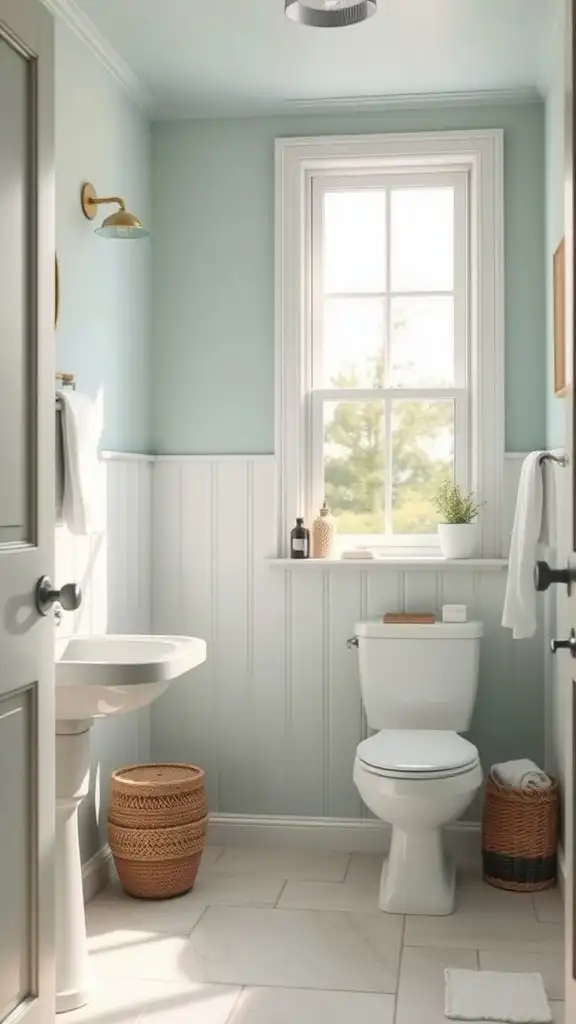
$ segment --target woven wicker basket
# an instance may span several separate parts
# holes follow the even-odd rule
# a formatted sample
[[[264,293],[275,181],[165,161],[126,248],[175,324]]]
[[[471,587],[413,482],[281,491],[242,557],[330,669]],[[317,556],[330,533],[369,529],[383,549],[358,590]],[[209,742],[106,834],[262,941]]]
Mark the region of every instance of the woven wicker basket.
[[[550,789],[526,790],[503,787],[489,777],[486,786],[482,831],[482,847],[484,878],[489,884],[502,889],[525,892],[547,889],[555,886],[557,869],[558,815],[558,784],[554,780]]]
[[[150,899],[177,896],[193,887],[203,851],[208,820],[204,792],[204,772],[198,767],[182,764],[152,764],[125,767],[113,774],[108,821],[108,837],[121,884],[130,895]]]

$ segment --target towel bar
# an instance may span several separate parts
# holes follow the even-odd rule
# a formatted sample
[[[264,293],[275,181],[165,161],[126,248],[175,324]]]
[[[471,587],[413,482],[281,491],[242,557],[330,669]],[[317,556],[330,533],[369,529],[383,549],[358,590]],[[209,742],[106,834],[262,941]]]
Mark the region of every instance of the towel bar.
[[[567,455],[556,456],[551,453],[544,453],[540,458],[540,463],[543,463],[545,461],[551,461],[563,467],[567,467],[570,461]]]

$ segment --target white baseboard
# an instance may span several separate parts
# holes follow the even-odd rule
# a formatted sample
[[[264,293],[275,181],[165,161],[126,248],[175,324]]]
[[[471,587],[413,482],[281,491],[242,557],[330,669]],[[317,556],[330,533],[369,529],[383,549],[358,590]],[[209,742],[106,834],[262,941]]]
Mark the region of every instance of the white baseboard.
[[[88,903],[99,891],[107,885],[110,875],[110,868],[112,856],[110,848],[107,844],[82,866],[82,875],[84,904]]]
[[[211,814],[208,837],[210,844],[225,846],[250,846],[332,850],[343,852],[385,853],[390,846],[391,827],[383,822],[371,819],[343,819],[252,816],[229,814]],[[459,860],[474,860],[480,858],[480,824],[472,822],[456,822],[445,829],[446,844],[452,856]]]

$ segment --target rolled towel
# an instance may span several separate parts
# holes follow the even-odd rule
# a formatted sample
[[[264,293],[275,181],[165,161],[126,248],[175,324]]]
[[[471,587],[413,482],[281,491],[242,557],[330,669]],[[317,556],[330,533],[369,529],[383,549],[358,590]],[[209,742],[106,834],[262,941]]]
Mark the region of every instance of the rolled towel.
[[[520,759],[494,765],[491,770],[491,776],[499,785],[527,790],[534,789],[548,789],[552,784],[550,777],[532,761],[528,759]]]

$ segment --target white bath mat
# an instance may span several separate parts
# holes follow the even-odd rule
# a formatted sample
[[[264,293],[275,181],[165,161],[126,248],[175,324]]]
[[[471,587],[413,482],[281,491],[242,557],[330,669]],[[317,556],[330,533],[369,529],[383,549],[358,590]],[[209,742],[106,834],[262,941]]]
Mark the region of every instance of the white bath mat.
[[[449,1019],[482,1022],[505,1022],[509,1024],[550,1024],[552,1017],[541,975],[529,973],[522,974],[450,969],[445,970],[446,989],[445,1000],[445,1014]]]

